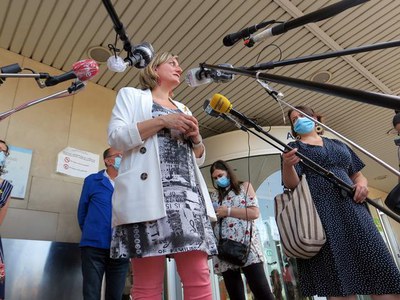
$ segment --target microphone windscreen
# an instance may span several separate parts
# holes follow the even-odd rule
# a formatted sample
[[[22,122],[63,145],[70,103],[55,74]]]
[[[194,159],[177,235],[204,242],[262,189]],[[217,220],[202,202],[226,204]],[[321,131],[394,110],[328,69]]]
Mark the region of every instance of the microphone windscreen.
[[[124,61],[121,57],[113,55],[114,56],[110,56],[107,61],[107,66],[110,71],[117,72],[124,72],[127,67],[126,63]]]
[[[92,59],[84,59],[86,60],[79,61],[73,64],[73,71],[78,79],[81,81],[86,81],[92,78],[98,73],[99,69],[99,67],[96,61]]]
[[[210,102],[210,106],[216,111],[220,113],[228,113],[232,108],[232,106],[230,102],[226,97],[222,95],[217,93],[212,98]]]
[[[211,83],[213,82],[213,79],[209,77],[206,77],[203,73],[203,76],[201,73],[202,69],[200,68],[195,68],[188,71],[185,78],[187,84],[192,87],[196,87],[200,85]]]

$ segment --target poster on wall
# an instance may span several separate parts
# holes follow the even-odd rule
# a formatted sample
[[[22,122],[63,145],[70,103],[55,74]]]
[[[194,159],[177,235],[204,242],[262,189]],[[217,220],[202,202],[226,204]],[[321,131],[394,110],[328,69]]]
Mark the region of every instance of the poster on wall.
[[[99,164],[99,155],[89,152],[77,149],[71,147],[67,147],[58,153],[57,166],[57,172],[71,176],[80,178],[84,178],[91,174],[98,172]]]
[[[13,189],[10,197],[24,199],[28,182],[31,163],[32,157],[32,150],[13,146],[9,146],[9,150],[10,154],[7,158],[6,163],[6,173],[2,177],[9,181],[13,184]]]

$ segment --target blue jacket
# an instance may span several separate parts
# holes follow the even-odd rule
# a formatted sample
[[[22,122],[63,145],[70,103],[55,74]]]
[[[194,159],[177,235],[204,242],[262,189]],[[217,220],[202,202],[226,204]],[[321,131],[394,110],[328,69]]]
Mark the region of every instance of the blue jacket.
[[[108,178],[104,176],[105,169],[98,172],[99,173],[92,174],[85,178],[79,203],[77,213],[79,225],[82,231],[80,246],[88,246],[97,248],[108,249],[110,248],[112,228],[111,229],[112,206],[112,202],[113,187]]]

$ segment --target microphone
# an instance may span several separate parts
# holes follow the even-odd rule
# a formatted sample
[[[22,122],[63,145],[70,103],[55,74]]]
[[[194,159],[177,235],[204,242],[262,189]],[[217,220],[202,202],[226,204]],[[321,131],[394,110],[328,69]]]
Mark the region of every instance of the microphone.
[[[123,72],[126,70],[127,66],[130,63],[125,62],[121,57],[113,55],[114,56],[110,56],[107,61],[107,66],[110,71],[117,72]]]
[[[80,81],[86,81],[94,77],[99,71],[99,67],[96,61],[92,59],[86,59],[73,63],[72,70],[66,73],[59,75],[55,76],[51,76],[45,80],[44,85],[47,86],[53,86],[65,81],[77,78]]]
[[[228,47],[232,46],[238,42],[241,39],[248,37],[250,37],[250,35],[254,33],[258,30],[267,26],[270,24],[275,23],[275,19],[271,21],[265,21],[259,24],[256,24],[252,26],[246,28],[242,30],[241,31],[226,35],[223,39],[223,42],[224,46]]]
[[[288,21],[273,27],[265,30],[260,33],[250,37],[250,38],[245,41],[245,46],[250,47],[254,46],[255,43],[262,41],[270,37],[278,35],[286,32],[290,30],[307,24],[317,22],[329,18],[338,14],[352,7],[368,1],[369,0],[357,0],[347,1],[343,0],[338,2],[315,11],[304,15],[294,19]]]
[[[143,43],[136,46],[132,49],[132,53],[124,60],[129,63],[129,66],[135,66],[135,67],[140,69],[144,68],[150,63],[154,56],[154,50],[151,44],[147,42],[143,42]]]
[[[203,105],[203,109],[206,113],[212,117],[218,118],[221,117],[221,114],[213,109],[210,105],[210,100],[205,100],[204,104]]]
[[[238,128],[246,132],[247,128],[241,124],[233,118],[223,113],[220,113],[213,109],[210,104],[210,100],[205,100],[204,104],[203,105],[203,109],[209,116],[217,118],[221,118],[232,123]]]
[[[120,57],[115,55],[109,57],[107,61],[107,66],[110,71],[117,72],[124,72],[128,66],[134,66],[137,68],[141,69],[145,67],[150,63],[154,56],[154,51],[152,45],[146,42],[142,42],[144,43],[138,45],[132,49],[132,53],[124,60]]]
[[[253,121],[241,113],[237,111],[232,108],[232,104],[230,102],[226,97],[222,95],[217,93],[212,98],[210,102],[210,104],[211,108],[218,112],[222,114],[229,113],[248,124],[249,124],[255,128],[255,129],[260,130],[260,127]]]
[[[186,75],[185,80],[188,85],[192,87],[196,87],[200,85],[212,83],[212,82],[219,83],[225,83],[234,80],[234,74],[225,73],[225,72],[217,70],[202,68],[204,67],[200,67],[189,70]],[[218,66],[233,68],[232,64],[219,64]]]

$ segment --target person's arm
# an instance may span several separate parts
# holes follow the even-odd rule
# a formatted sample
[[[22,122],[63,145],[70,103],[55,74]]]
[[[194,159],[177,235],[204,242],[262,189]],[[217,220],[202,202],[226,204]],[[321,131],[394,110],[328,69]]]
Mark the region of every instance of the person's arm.
[[[368,182],[364,175],[359,171],[350,176],[351,180],[353,181],[355,190],[354,194],[353,199],[355,202],[360,203],[364,202],[366,198],[368,195]]]
[[[78,206],[77,216],[79,225],[81,230],[83,230],[83,228],[85,221],[87,215],[90,198],[89,190],[89,184],[87,179],[85,179],[82,190]]]
[[[1,225],[5,217],[6,216],[10,201],[10,197],[9,196],[5,204],[0,210],[0,225]]]
[[[246,212],[246,208],[230,207],[225,206],[221,206],[217,208],[217,216],[221,218],[222,217],[231,217],[245,220],[249,220],[249,221],[257,219],[259,216],[259,208],[254,206],[248,207],[247,208],[247,214]]]
[[[256,206],[251,205],[246,208],[233,207],[221,206],[217,208],[218,217],[231,217],[246,220],[254,220],[258,218],[259,216],[259,208]],[[250,201],[250,198],[255,199],[256,199],[256,194],[252,185],[248,182],[244,182],[243,184],[243,188],[246,193],[247,200]]]
[[[297,150],[296,148],[288,152],[282,153],[282,179],[284,184],[287,188],[291,189],[295,188],[298,184],[300,180],[298,176],[294,166],[298,163],[300,162],[300,158],[296,155]]]

